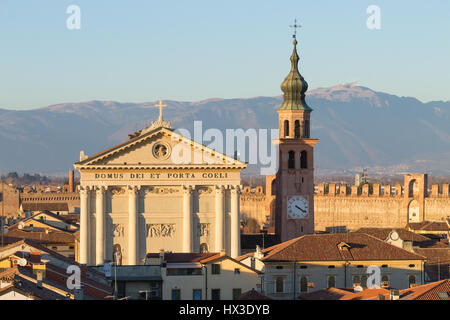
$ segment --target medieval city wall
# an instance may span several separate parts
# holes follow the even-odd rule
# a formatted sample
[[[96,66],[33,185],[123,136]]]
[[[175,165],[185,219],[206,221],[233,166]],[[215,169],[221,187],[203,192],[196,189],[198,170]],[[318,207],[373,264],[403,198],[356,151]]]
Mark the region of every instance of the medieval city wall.
[[[20,204],[29,203],[67,203],[69,208],[69,212],[76,212],[80,205],[80,196],[78,192],[31,192],[27,193],[23,192],[24,193],[20,193]]]
[[[316,187],[314,198],[315,226],[315,231],[325,231],[327,227],[345,227],[350,230],[365,227],[405,227],[408,222],[408,206],[414,199],[405,193],[405,187],[399,184],[392,186],[382,186],[375,183],[369,190],[369,185],[365,185],[360,189],[356,186],[351,186],[331,184],[321,184]],[[273,200],[272,194],[265,195],[265,201],[261,201],[262,186],[255,188],[246,187],[241,196],[241,213],[254,220],[258,224],[245,229],[248,233],[254,233],[253,229],[258,230],[266,223],[271,220],[266,217],[271,216],[270,210],[274,209],[270,204]],[[450,216],[450,191],[449,184],[432,185],[431,190],[426,190],[423,205],[423,215],[419,220],[438,221],[443,221]],[[258,194],[257,190],[261,190]]]
[[[266,196],[261,185],[253,189],[248,186],[245,186],[240,196],[240,209],[241,219],[243,218],[245,221],[244,229],[244,233],[258,233],[266,221]]]

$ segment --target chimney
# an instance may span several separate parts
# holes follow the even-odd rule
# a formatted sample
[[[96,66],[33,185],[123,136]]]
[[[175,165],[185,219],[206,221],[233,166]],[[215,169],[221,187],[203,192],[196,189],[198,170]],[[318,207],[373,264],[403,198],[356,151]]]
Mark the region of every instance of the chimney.
[[[75,192],[74,181],[74,172],[73,170],[69,170],[69,192]]]
[[[226,254],[226,250],[222,249],[220,252],[220,256],[225,256]]]
[[[164,262],[164,249],[160,249],[159,257],[160,261],[160,266],[162,266]]]
[[[413,252],[413,242],[411,241],[405,241],[404,239],[403,244],[403,249],[407,250],[408,251]]]
[[[81,281],[86,278],[87,270],[87,266],[85,264],[81,264],[80,266],[81,274],[81,279],[80,279]]]
[[[36,275],[37,285],[40,288],[42,288],[42,283],[45,278],[46,274],[46,267],[45,263],[35,263],[37,264],[32,264],[33,274],[35,274]]]
[[[399,300],[400,296],[399,291],[398,289],[391,289],[390,292],[390,300]]]
[[[30,257],[29,261],[32,263],[41,263],[41,253],[38,251],[34,251],[30,252]]]
[[[254,258],[258,259],[262,259],[264,256],[262,252],[261,248],[258,244],[256,247],[256,250],[254,254]]]

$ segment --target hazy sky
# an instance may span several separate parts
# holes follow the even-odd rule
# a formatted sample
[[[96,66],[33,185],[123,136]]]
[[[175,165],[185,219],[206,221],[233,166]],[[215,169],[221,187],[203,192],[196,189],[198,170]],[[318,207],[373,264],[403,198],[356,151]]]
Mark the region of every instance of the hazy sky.
[[[77,102],[91,100],[111,100],[137,102],[165,99],[192,101],[216,97],[226,98],[281,95],[280,84],[289,71],[289,58],[292,48],[292,32],[289,26],[296,17],[302,26],[298,33],[301,72],[312,89],[347,82],[359,81],[361,85],[402,96],[412,96],[424,101],[450,99],[450,0],[413,1],[349,0],[345,1],[257,0],[200,1],[192,0],[153,1],[75,0],[0,0],[0,108],[26,109],[66,102]],[[70,30],[66,28],[67,8],[72,3],[81,8],[81,30]],[[378,5],[381,10],[381,30],[369,30],[366,25],[368,5]]]

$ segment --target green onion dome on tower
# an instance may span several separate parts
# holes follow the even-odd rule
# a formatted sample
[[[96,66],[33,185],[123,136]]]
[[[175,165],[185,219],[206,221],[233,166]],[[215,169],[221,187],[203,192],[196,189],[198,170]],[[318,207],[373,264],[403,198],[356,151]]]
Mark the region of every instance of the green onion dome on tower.
[[[296,49],[297,41],[295,38],[293,42],[294,45],[293,52],[290,58],[291,62],[291,68],[290,72],[286,77],[281,85],[281,89],[284,94],[284,100],[278,110],[296,110],[313,111],[307,104],[305,100],[305,93],[308,88],[308,84],[301,75],[298,70],[298,65],[299,57]]]

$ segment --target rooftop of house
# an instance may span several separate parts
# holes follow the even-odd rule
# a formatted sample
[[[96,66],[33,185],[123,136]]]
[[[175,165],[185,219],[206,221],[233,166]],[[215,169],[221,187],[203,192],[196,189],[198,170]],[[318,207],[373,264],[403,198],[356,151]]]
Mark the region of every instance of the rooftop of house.
[[[276,261],[374,261],[397,260],[427,260],[422,256],[387,243],[375,237],[362,233],[347,233],[345,234],[325,234],[307,235],[287,241],[271,247],[262,250],[263,257],[261,260],[265,262]],[[254,253],[250,253],[240,257],[236,260],[240,260],[250,256],[254,256]]]
[[[0,273],[0,280],[10,283],[0,289],[0,296],[12,291],[18,292],[32,299],[43,300],[61,300],[66,299],[66,295],[63,295],[61,291],[57,292],[51,289],[53,287],[45,286],[38,286],[37,281],[33,281],[35,278],[29,278],[33,275],[29,273],[26,277],[19,268],[12,268]]]
[[[386,300],[391,299],[391,290],[382,288],[367,288],[360,292],[356,292],[352,289],[327,288],[325,289],[300,294],[298,299],[305,300],[379,300],[381,295]],[[398,300],[450,300],[450,279],[446,279],[444,280],[438,281],[410,288],[399,290]]]
[[[262,294],[254,289],[253,288],[252,290],[245,292],[235,297],[237,298],[234,299],[239,300],[272,300],[272,299]]]
[[[448,219],[447,221],[438,222],[434,221],[424,221],[420,222],[408,223],[407,228],[414,231],[419,231],[440,232],[450,232],[450,227]]]
[[[422,248],[448,248],[448,246],[443,243],[438,241],[438,239],[429,237],[419,234],[415,233],[404,228],[360,228],[351,232],[358,233],[364,233],[372,236],[384,241],[388,239],[390,233],[395,230],[398,234],[401,239],[405,241],[412,241],[414,246]]]
[[[21,240],[0,248],[0,259],[4,260],[5,259],[15,260],[25,258],[27,262],[26,267],[21,269],[22,274],[28,268],[32,268],[33,264],[38,263],[44,263],[46,267],[46,273],[52,272],[58,275],[55,279],[58,278],[61,282],[61,286],[65,287],[68,275],[65,269],[69,266],[74,265],[79,267],[82,273],[81,277],[82,285],[93,288],[99,292],[97,298],[110,294],[112,292],[112,288],[106,283],[108,283],[103,273],[99,272],[93,268],[84,266],[79,264],[75,261],[30,240]]]

